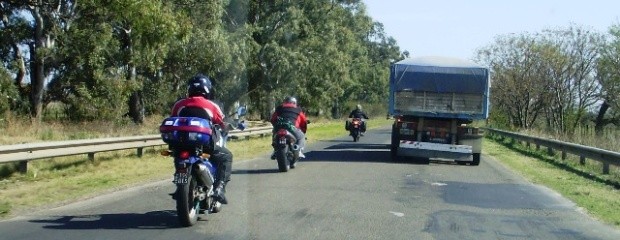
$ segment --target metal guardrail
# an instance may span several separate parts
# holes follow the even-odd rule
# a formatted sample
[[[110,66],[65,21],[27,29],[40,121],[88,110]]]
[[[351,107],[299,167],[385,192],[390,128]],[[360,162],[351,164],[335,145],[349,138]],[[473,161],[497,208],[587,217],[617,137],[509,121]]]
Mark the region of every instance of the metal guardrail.
[[[554,150],[562,151],[562,159],[566,159],[568,153],[579,156],[581,164],[585,164],[586,157],[587,158],[603,163],[603,174],[609,174],[609,164],[620,166],[620,153],[598,148],[555,140],[529,136],[527,135],[489,128],[485,128],[486,131],[501,136],[511,138],[515,140],[526,142],[529,146],[530,143],[535,144],[537,149],[544,145],[548,150],[548,154],[555,155]]]
[[[94,161],[94,154],[99,152],[114,151],[132,149],[137,149],[137,155],[141,158],[144,147],[149,147],[167,145],[161,139],[161,134],[153,135],[96,139],[63,141],[32,143],[9,145],[0,145],[0,164],[4,163],[19,162],[19,171],[23,173],[27,172],[27,167],[28,161],[40,159],[84,154],[88,154],[89,160]],[[261,137],[271,134],[273,130],[271,126],[250,128],[243,130],[233,130],[229,132],[229,139],[247,139],[251,136],[257,135]]]

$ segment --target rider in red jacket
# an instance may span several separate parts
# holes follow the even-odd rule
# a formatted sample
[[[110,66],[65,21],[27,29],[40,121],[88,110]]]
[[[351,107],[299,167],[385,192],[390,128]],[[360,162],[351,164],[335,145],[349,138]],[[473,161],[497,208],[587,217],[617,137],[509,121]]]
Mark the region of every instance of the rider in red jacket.
[[[226,130],[224,120],[224,115],[220,107],[212,101],[214,95],[213,90],[212,82],[207,76],[199,74],[192,78],[188,84],[188,97],[178,101],[173,105],[171,116],[192,117],[199,117],[205,119],[210,119],[212,123],[218,125],[222,131]],[[223,204],[227,204],[227,200],[225,196],[225,185],[230,179],[232,168],[233,155],[226,147],[214,144],[209,160],[215,164],[217,171],[215,185],[215,193],[214,197]]]
[[[300,147],[299,158],[305,158],[303,152],[305,145],[305,134],[307,130],[307,120],[305,115],[302,109],[297,106],[297,98],[290,96],[285,98],[285,99],[281,105],[277,107],[271,117],[271,122],[275,129],[277,123],[279,119],[285,120],[293,124],[296,128],[291,132],[297,140],[296,144]],[[275,154],[270,158],[275,159]]]

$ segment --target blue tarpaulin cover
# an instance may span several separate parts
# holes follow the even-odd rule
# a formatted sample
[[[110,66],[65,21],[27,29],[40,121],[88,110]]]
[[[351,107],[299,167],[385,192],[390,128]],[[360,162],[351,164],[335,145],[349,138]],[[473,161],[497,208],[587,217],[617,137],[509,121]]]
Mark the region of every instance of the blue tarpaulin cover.
[[[424,57],[408,58],[391,65],[390,83],[389,114],[400,115],[404,114],[425,117],[457,118],[464,119],[486,119],[488,115],[488,103],[490,80],[489,69],[467,60],[456,58],[436,56],[428,56]],[[428,94],[440,94],[434,96],[459,96],[459,102],[449,102],[445,99],[428,99],[434,103],[419,99],[420,96],[424,96]],[[458,110],[457,103],[468,104],[466,110]],[[397,93],[401,93],[399,101],[400,108],[396,109],[396,99]],[[475,98],[467,97],[473,95],[480,96],[479,102],[471,102]],[[424,105],[428,103],[436,104],[426,109]],[[471,109],[479,107],[480,111],[472,112]],[[408,95],[403,93],[413,93]],[[410,103],[402,101],[411,101]],[[436,105],[445,103],[445,105]]]
[[[488,68],[480,66],[472,62],[466,60],[455,58],[429,56],[431,57],[422,57],[405,59],[394,64],[390,81],[394,91],[410,90],[417,91],[423,91],[441,93],[486,93],[488,89],[489,73]]]

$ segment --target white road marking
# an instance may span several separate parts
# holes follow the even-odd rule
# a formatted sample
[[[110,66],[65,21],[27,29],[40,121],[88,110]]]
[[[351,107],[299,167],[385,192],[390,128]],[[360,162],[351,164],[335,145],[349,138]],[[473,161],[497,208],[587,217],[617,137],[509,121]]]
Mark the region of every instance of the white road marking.
[[[398,212],[397,212],[389,211],[390,213],[398,217],[402,217],[406,214]]]

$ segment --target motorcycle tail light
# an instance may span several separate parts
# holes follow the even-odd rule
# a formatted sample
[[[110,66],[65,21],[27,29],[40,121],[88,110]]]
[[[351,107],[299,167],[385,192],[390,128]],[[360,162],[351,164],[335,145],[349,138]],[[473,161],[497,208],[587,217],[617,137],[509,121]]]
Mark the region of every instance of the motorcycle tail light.
[[[189,151],[181,151],[179,155],[180,158],[185,159],[189,158],[190,154]]]
[[[284,129],[280,129],[279,131],[278,129],[277,135],[280,136],[287,135],[287,131]]]

